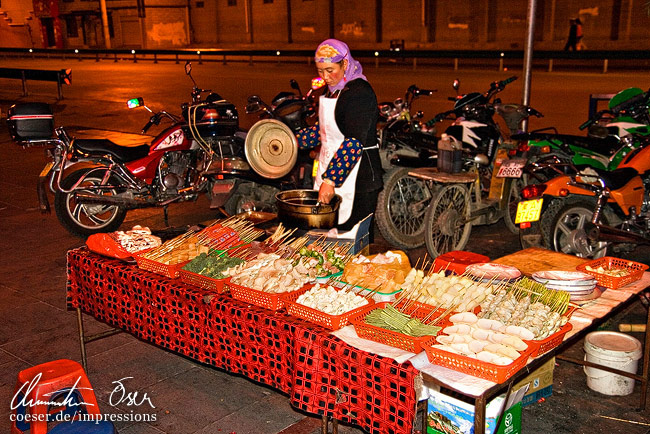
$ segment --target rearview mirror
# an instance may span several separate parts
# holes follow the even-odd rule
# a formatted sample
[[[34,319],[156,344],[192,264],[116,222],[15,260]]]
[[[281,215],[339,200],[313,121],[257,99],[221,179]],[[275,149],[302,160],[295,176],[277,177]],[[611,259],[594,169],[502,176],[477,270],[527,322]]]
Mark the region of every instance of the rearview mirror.
[[[459,91],[460,85],[460,81],[459,79],[455,79],[453,82],[452,86],[455,90],[457,92]]]
[[[134,98],[127,101],[127,107],[130,109],[139,107],[144,106],[144,102],[142,97],[138,97],[140,98]]]
[[[185,67],[185,73],[188,75],[190,75],[192,69],[191,62],[187,61],[186,60]]]
[[[294,89],[300,91],[300,87],[296,80],[295,79],[291,79],[290,82],[290,87]]]
[[[262,100],[261,99],[258,95],[252,95],[248,97],[247,100],[248,103],[258,103]]]
[[[253,101],[255,102],[250,102],[245,106],[245,110],[247,114],[250,114],[258,112],[263,109],[259,103],[260,102]]]

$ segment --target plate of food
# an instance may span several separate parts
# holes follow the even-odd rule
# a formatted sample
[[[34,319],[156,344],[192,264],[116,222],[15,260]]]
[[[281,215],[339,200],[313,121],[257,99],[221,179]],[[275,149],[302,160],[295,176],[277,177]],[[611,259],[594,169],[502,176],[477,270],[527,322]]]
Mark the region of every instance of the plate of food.
[[[470,265],[466,268],[466,272],[485,281],[485,280],[508,281],[520,278],[522,274],[520,270],[515,267],[493,263],[479,263]]]

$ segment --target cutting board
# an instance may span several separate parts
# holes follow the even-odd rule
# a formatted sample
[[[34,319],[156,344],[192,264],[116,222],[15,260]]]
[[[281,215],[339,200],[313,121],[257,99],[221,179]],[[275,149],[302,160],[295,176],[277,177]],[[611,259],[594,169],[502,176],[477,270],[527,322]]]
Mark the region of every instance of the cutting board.
[[[491,262],[516,267],[524,274],[528,276],[537,271],[552,270],[575,271],[577,266],[590,260],[541,248],[534,247],[528,248],[494,260]]]

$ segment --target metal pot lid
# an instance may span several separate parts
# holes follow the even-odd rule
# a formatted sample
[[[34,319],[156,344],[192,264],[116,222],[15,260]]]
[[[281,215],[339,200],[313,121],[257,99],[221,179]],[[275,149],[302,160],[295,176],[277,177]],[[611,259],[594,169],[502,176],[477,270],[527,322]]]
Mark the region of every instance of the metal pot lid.
[[[298,145],[296,137],[289,127],[279,121],[272,119],[267,119],[259,121],[253,125],[246,136],[245,145],[245,155],[250,165],[256,173],[266,178],[276,179],[284,176],[289,173],[296,163],[298,154]]]

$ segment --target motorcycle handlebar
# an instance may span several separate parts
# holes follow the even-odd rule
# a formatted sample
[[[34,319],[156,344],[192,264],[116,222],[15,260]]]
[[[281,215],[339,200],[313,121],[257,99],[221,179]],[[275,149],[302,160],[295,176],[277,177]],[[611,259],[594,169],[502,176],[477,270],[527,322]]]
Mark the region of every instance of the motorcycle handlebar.
[[[628,108],[640,103],[645,103],[648,99],[650,94],[650,90],[635,96],[611,108],[611,111],[616,114]]]
[[[603,115],[608,113],[612,113],[612,111],[608,110],[602,110],[598,112],[594,115],[594,116],[579,126],[579,130],[583,130],[595,123],[597,121],[601,119]]]
[[[433,93],[437,91],[435,89],[433,90],[423,89],[419,89],[418,94],[420,95],[429,96],[433,94]]]

